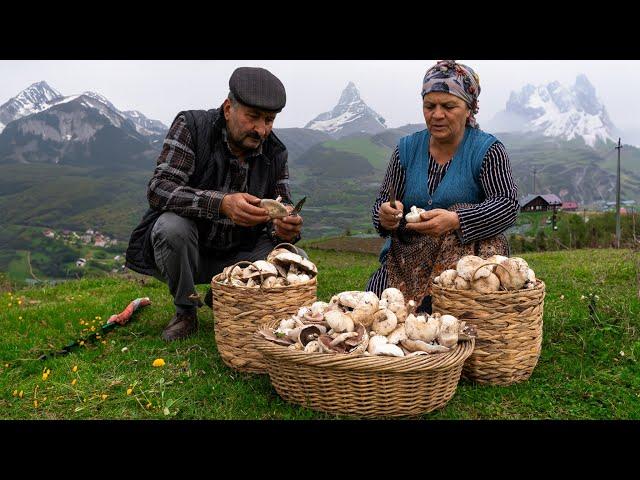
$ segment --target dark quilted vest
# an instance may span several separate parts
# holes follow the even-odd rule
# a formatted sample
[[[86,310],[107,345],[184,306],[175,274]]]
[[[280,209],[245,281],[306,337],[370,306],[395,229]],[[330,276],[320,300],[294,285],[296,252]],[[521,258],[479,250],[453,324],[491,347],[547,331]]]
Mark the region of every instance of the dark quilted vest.
[[[185,116],[187,126],[192,138],[196,157],[194,173],[190,177],[186,185],[199,189],[223,191],[229,166],[221,131],[226,123],[220,108],[207,111],[201,110],[184,111],[177,114]],[[275,198],[275,177],[287,161],[287,149],[272,131],[263,145],[262,154],[253,159],[248,173],[247,192],[259,198]],[[212,255],[223,256],[234,250],[252,248],[260,234],[265,230],[266,224],[249,227],[232,226],[224,236],[221,228],[215,228],[210,219],[195,219],[198,229],[201,249]],[[155,267],[151,242],[151,231],[156,220],[164,212],[150,208],[145,213],[139,225],[133,230],[126,253],[126,266],[140,273],[153,275]]]

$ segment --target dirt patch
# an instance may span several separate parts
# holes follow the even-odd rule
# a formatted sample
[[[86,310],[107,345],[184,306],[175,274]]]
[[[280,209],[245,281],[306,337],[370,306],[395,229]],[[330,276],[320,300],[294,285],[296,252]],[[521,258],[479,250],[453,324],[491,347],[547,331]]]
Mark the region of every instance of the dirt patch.
[[[330,250],[352,252],[378,254],[380,251],[386,239],[379,237],[364,238],[350,237],[341,237],[317,242],[310,241],[307,245],[311,248],[315,248],[323,250]]]

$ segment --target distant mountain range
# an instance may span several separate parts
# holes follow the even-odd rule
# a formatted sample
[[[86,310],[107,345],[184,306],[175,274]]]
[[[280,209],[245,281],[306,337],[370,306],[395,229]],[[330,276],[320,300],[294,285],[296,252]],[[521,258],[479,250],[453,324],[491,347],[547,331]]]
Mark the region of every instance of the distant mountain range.
[[[17,224],[80,230],[92,227],[125,240],[146,207],[145,191],[168,127],[135,111],[121,111],[99,93],[91,92],[65,96],[43,81],[32,85],[0,106],[0,163],[3,173],[0,177],[0,225]],[[616,160],[612,132],[615,128],[586,78],[578,77],[573,89],[564,89],[555,82],[543,87],[528,86],[511,95],[504,112],[494,120],[503,121],[501,128],[482,128],[496,132],[508,149],[521,196],[531,193],[554,193],[564,200],[577,201],[582,205],[601,200],[615,200]],[[394,128],[387,127],[383,118],[364,102],[351,81],[342,93],[335,109],[316,117],[303,128],[283,128],[273,130],[288,148],[293,199],[308,195],[305,207],[305,236],[309,238],[351,230],[371,230],[370,209],[381,183],[391,153],[401,137],[426,128],[421,123]],[[627,145],[623,150],[622,177],[622,198],[640,200],[640,150]],[[532,185],[532,170],[536,167],[536,192]],[[508,115],[516,119],[513,123],[506,121]]]

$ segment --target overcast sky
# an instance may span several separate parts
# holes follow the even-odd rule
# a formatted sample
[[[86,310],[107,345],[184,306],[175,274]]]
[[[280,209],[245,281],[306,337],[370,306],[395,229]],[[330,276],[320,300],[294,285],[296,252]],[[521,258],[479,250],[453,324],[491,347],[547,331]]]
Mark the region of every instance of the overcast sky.
[[[45,60],[14,61],[0,60],[0,105],[34,82],[44,80],[65,96],[89,90],[102,94],[121,110],[138,110],[147,116],[169,125],[177,112],[186,109],[207,109],[220,106],[228,91],[228,78],[237,66],[259,66],[268,69],[282,80],[287,92],[287,104],[276,120],[276,127],[302,127],[317,115],[334,107],[348,82],[353,81],[367,104],[386,119],[387,127],[423,122],[419,92],[425,70],[434,64],[436,60],[369,60],[307,61],[303,60],[183,61],[178,60],[148,61],[122,60],[113,61]],[[596,95],[605,106],[613,123],[621,129],[637,130],[640,109],[640,61],[502,60],[457,60],[472,67],[479,74],[481,87],[479,120],[480,124],[504,108],[510,93],[528,84],[539,85],[557,81],[568,87],[573,85],[577,74],[584,73],[596,89]]]

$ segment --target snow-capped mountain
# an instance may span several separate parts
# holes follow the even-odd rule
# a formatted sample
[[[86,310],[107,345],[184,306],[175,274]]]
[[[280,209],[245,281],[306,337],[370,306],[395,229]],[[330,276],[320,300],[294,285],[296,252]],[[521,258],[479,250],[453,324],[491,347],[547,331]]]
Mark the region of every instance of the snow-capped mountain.
[[[163,136],[167,134],[168,127],[161,122],[157,120],[150,119],[137,110],[133,110],[127,111],[120,112],[134,123],[137,131],[143,135],[159,135]]]
[[[146,137],[166,134],[168,127],[156,120],[149,119],[137,111],[120,111],[104,96],[92,91],[87,91],[76,95],[64,96],[59,92],[48,85],[44,80],[33,84],[8,101],[0,107],[0,134],[10,122],[39,113],[60,105],[75,102],[85,108],[94,109],[101,115],[107,118],[113,126],[120,128],[129,123],[140,134]],[[61,138],[71,139],[73,135],[62,133],[63,126],[61,122],[60,129]],[[86,137],[87,129],[83,129],[85,134],[81,136]],[[74,139],[78,140],[81,138],[75,135]],[[43,131],[43,137],[47,135]]]
[[[361,98],[358,90],[353,82],[349,82],[347,86],[343,91],[337,105],[329,112],[322,113],[308,123],[305,127],[311,129],[322,131],[330,134],[336,137],[340,137],[354,133],[360,133],[375,134],[387,128],[384,118],[369,107]]]
[[[0,106],[0,133],[4,129],[9,122],[45,110],[58,100],[64,98],[62,94],[48,85],[44,80],[31,85],[17,95]]]
[[[586,76],[581,74],[576,77],[575,84],[570,88],[566,88],[556,81],[542,86],[527,85],[518,92],[512,92],[504,110],[497,113],[493,119],[483,126],[486,130],[496,132],[529,131],[540,133],[545,136],[558,137],[568,140],[582,138],[586,144],[593,147],[599,141],[617,141],[615,134],[617,130],[611,121],[604,106],[596,96],[595,89]]]

